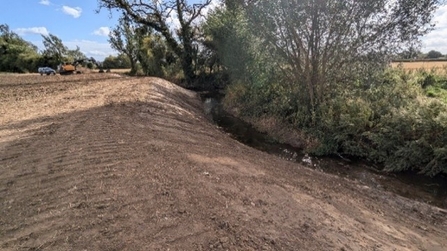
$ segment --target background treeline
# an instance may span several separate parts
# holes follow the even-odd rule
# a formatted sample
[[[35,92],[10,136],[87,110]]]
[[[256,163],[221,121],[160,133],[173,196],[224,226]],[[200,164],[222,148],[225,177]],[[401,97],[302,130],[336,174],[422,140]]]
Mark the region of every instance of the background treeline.
[[[80,59],[87,59],[87,57],[81,52],[79,47],[73,50],[68,49],[63,43],[61,39],[52,34],[46,35],[42,35],[42,41],[45,48],[41,51],[38,50],[37,46],[21,38],[18,34],[11,30],[7,24],[2,24],[0,27],[0,72],[9,72],[20,73],[37,72],[38,67],[48,66],[56,69],[58,65],[65,62],[70,63]],[[131,67],[129,58],[124,54],[120,54],[117,56],[109,56],[105,58],[103,67],[109,69],[127,69]],[[93,61],[85,61],[84,66],[92,69],[98,67]],[[98,62],[100,67],[102,62]]]
[[[24,40],[19,36],[15,33],[11,31],[7,25],[3,24],[4,25],[0,25],[0,71],[7,72],[25,72],[36,71],[38,66],[44,63],[44,58],[39,54],[36,46],[31,43]]]

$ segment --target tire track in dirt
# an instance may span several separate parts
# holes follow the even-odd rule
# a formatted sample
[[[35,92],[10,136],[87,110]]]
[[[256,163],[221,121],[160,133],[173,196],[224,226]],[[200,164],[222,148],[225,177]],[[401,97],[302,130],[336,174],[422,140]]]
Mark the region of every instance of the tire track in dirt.
[[[0,232],[2,236],[14,236],[10,241],[3,243],[2,248],[13,247],[42,247],[55,241],[50,239],[42,243],[38,242],[33,236],[49,236],[45,233],[54,233],[56,237],[60,231],[66,231],[67,226],[51,222],[64,222],[67,212],[74,208],[82,208],[84,204],[78,203],[80,191],[90,192],[90,182],[94,183],[100,176],[103,183],[114,177],[110,175],[111,169],[118,164],[117,160],[118,150],[125,151],[129,148],[107,138],[91,139],[98,135],[105,135],[116,129],[107,124],[85,125],[85,120],[78,121],[67,118],[65,122],[56,126],[52,124],[29,130],[22,135],[20,139],[6,146],[4,151],[0,154],[1,164],[3,172],[1,178],[2,187],[7,187],[2,192],[1,197],[15,198],[4,203],[4,209],[1,219],[2,231]],[[18,225],[14,225],[9,215],[16,215],[17,207],[22,209],[19,214],[25,221]],[[83,117],[95,117],[99,114],[92,114],[86,113]],[[100,191],[88,195],[93,197],[101,195]],[[38,124],[42,121],[38,119],[32,123],[27,122],[27,124]],[[37,213],[33,210],[28,210],[25,208],[37,208]],[[99,203],[107,200],[98,198]]]
[[[8,197],[17,198],[9,204],[9,208],[18,208],[22,205],[38,209],[37,216],[34,210],[23,212],[22,217],[27,220],[24,225],[5,228],[4,236],[16,236],[9,241],[2,244],[4,248],[13,247],[40,247],[53,245],[57,243],[61,245],[72,245],[59,237],[68,232],[68,239],[73,238],[70,233],[74,226],[67,226],[56,222],[64,222],[71,218],[89,220],[92,225],[113,223],[116,216],[100,220],[91,210],[100,212],[109,209],[119,210],[108,205],[122,197],[118,188],[123,187],[123,192],[132,180],[121,178],[130,174],[125,174],[125,168],[138,167],[129,160],[141,158],[141,152],[133,150],[146,146],[147,150],[157,152],[162,151],[163,146],[156,146],[163,141],[158,140],[153,144],[148,144],[153,137],[148,138],[143,135],[133,135],[127,132],[130,123],[133,105],[129,106],[127,110],[116,112],[121,109],[121,105],[116,106],[108,106],[90,110],[76,114],[63,115],[52,120],[56,122],[46,120],[48,126],[38,126],[43,122],[38,119],[32,122],[27,121],[25,127],[33,128],[21,135],[21,139],[6,147],[7,151],[2,153],[1,159],[9,168],[10,178],[14,180],[14,190],[6,192]],[[148,199],[134,199],[121,205],[126,208],[139,208],[154,204]],[[94,234],[107,237],[110,233],[105,230],[91,230]],[[156,183],[165,185],[171,183],[167,177],[159,176],[160,181]],[[79,224],[76,229],[88,230],[89,226]],[[16,212],[6,210],[5,219]],[[24,199],[23,193],[31,188]],[[142,189],[144,184],[134,185]],[[45,156],[42,160],[35,156]],[[178,223],[166,228],[174,228]],[[41,236],[52,237],[46,240]],[[130,175],[131,179],[137,175]],[[84,214],[79,212],[89,212]]]
[[[7,151],[1,154],[2,163],[9,167],[10,178],[15,183],[9,188],[17,188],[8,193],[8,197],[18,198],[11,202],[10,208],[18,204],[38,208],[38,213],[24,210],[22,217],[29,219],[20,227],[13,227],[5,231],[4,236],[20,236],[2,246],[37,246],[42,245],[34,241],[32,236],[43,236],[51,231],[55,234],[62,231],[66,231],[66,225],[48,224],[54,222],[64,222],[63,218],[70,216],[70,210],[87,208],[89,203],[97,203],[101,204],[108,201],[99,190],[92,192],[96,187],[95,181],[100,179],[103,184],[109,184],[120,176],[113,171],[124,161],[132,156],[131,145],[106,137],[100,137],[112,134],[116,135],[117,128],[100,119],[91,120],[80,124],[67,118],[66,122],[58,125],[59,129],[50,131],[43,128],[32,135],[28,135],[21,141],[7,147]],[[27,201],[20,201],[25,190],[31,188],[26,197]],[[75,127],[78,129],[67,134],[66,127]],[[93,113],[85,115],[93,118],[102,115]],[[83,198],[82,191],[89,192],[89,198]],[[42,159],[36,158],[36,156],[46,156]],[[11,212],[6,211],[5,217]],[[27,229],[24,232],[18,229]],[[65,204],[58,203],[63,200]],[[48,243],[54,240],[49,239]],[[33,229],[32,233],[28,229]]]

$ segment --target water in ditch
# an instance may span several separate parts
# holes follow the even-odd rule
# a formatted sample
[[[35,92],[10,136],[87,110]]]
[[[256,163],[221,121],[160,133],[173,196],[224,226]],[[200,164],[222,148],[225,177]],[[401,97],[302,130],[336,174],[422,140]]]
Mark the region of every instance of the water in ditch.
[[[443,208],[447,208],[447,177],[443,176],[437,176],[433,178],[409,172],[408,173],[390,174],[379,171],[377,167],[370,163],[363,161],[351,161],[340,156],[332,157],[316,157],[303,154],[302,150],[298,149],[286,144],[277,143],[274,139],[263,133],[257,131],[254,127],[224,111],[221,106],[218,99],[206,95],[202,95],[205,111],[215,123],[234,138],[243,143],[249,146],[287,160],[292,161],[316,170],[341,176],[349,179],[358,181],[367,186],[389,191],[408,198],[426,203]]]

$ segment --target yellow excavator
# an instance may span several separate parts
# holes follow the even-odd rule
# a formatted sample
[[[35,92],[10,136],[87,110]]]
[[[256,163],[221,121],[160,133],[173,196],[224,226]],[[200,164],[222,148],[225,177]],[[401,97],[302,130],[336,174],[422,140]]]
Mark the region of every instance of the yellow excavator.
[[[83,63],[84,62],[90,62],[94,64],[98,67],[99,71],[99,73],[103,73],[104,71],[101,63],[97,62],[92,56],[89,60],[88,58],[76,60],[72,63],[63,63],[58,66],[58,72],[62,75],[68,75],[76,73],[79,74],[83,72],[77,70],[77,67],[78,65]]]
[[[72,63],[63,63],[58,66],[58,72],[62,75],[68,75],[76,73],[81,73],[81,72],[77,70],[77,66],[85,60],[83,59],[79,59],[81,60],[77,60]]]

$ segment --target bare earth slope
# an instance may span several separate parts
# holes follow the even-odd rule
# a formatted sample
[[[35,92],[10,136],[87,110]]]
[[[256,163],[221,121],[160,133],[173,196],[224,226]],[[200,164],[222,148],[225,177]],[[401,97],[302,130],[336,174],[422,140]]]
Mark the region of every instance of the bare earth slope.
[[[89,74],[81,77],[0,76],[0,250],[447,250],[447,216],[446,211],[334,176],[314,171],[250,148],[232,139],[207,120],[202,112],[202,106],[197,96],[166,81],[155,78],[127,78],[110,75]]]

